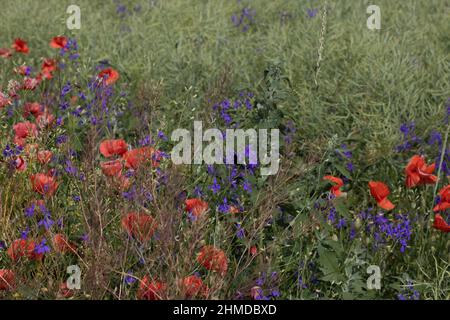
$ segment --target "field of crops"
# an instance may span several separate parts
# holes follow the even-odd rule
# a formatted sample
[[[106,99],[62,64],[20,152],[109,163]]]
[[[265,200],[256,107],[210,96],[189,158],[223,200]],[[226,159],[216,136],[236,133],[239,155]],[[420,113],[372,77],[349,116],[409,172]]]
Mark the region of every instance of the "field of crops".
[[[2,0],[0,42],[0,299],[102,299],[109,300],[228,299],[279,300],[310,299],[450,299],[450,0],[377,1],[355,0],[89,0]],[[377,18],[381,24],[376,28],[369,27]],[[367,10],[373,4],[379,11]]]

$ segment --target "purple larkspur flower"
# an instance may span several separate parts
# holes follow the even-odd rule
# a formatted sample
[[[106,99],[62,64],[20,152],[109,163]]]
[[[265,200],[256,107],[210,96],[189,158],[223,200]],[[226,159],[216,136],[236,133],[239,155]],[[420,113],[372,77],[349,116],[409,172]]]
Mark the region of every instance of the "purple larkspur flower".
[[[219,183],[217,182],[217,178],[214,178],[213,183],[209,188],[211,189],[209,190],[212,190],[214,194],[218,193],[220,191],[221,187]]]
[[[30,205],[32,206],[26,208],[25,211],[25,216],[28,218],[32,217],[33,215],[34,217],[35,211],[35,204]]]
[[[36,254],[44,254],[51,251],[49,247],[47,244],[47,240],[44,238],[43,238],[40,243],[35,246],[34,250]]]
[[[63,97],[68,94],[72,89],[72,87],[70,83],[71,82],[67,82],[63,87],[61,91],[61,96]]]
[[[253,192],[252,191],[252,187],[251,183],[247,180],[245,180],[242,186],[243,186],[243,189],[249,193]]]
[[[132,271],[128,271],[126,276],[125,276],[124,280],[127,285],[130,285],[136,282],[138,280],[133,276],[133,272]]]
[[[316,8],[312,8],[314,9],[307,8],[307,13],[309,18],[313,18],[317,15],[318,11],[318,9]]]
[[[21,235],[20,238],[24,240],[26,240],[28,237],[29,232],[30,234],[30,230],[28,226],[25,230],[21,231]]]
[[[167,141],[168,139],[164,133],[164,132],[160,130],[159,129],[157,134],[159,139],[164,140],[162,141]]]
[[[229,211],[229,206],[227,202],[227,198],[225,197],[224,196],[223,201],[218,207],[219,212],[224,213],[228,213]]]
[[[242,227],[241,224],[237,223],[236,224],[236,237],[240,239],[243,239],[245,236],[245,231]]]
[[[340,220],[339,218],[337,225],[336,223],[336,227],[337,229],[341,229],[345,227],[346,227],[346,220],[345,218],[341,218]]]
[[[56,137],[56,141],[55,142],[57,146],[58,146],[66,142],[68,138],[67,137],[67,136],[63,134],[64,135],[60,135]]]

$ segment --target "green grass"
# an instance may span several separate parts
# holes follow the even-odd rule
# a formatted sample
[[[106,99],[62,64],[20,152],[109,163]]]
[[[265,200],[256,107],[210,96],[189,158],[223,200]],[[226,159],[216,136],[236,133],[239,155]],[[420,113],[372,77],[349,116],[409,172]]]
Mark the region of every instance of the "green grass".
[[[351,0],[329,1],[326,19],[322,19],[325,1],[271,0],[236,1],[228,0],[120,1],[133,13],[123,18],[116,13],[116,2],[78,0],[76,4],[81,8],[81,29],[71,31],[66,28],[67,8],[73,1],[2,0],[0,47],[8,47],[18,37],[28,40],[30,55],[12,61],[0,60],[0,88],[5,88],[12,74],[12,67],[22,59],[28,64],[38,66],[42,58],[54,54],[47,44],[54,35],[62,35],[77,38],[82,62],[77,72],[82,79],[93,75],[93,67],[101,60],[106,60],[121,73],[121,88],[131,91],[132,100],[139,105],[144,99],[151,99],[152,126],[169,132],[178,127],[191,128],[193,119],[207,119],[212,105],[245,89],[261,94],[264,87],[264,70],[275,64],[280,65],[283,75],[289,79],[288,97],[277,104],[284,115],[283,120],[291,119],[297,128],[295,157],[281,159],[292,166],[288,172],[292,178],[286,186],[275,178],[273,189],[264,187],[262,194],[284,190],[281,203],[296,218],[291,225],[274,227],[260,242],[267,241],[267,259],[260,259],[260,269],[278,270],[285,298],[393,298],[406,279],[412,279],[421,291],[423,299],[449,298],[448,264],[450,243],[445,236],[429,230],[435,186],[412,191],[403,187],[403,168],[414,152],[398,154],[392,150],[401,142],[400,124],[414,120],[418,136],[427,137],[434,130],[446,133],[443,122],[446,112],[445,104],[450,95],[450,6],[449,0],[376,1],[381,10],[381,31],[368,31],[366,7],[373,2]],[[350,241],[345,236],[327,227],[309,230],[310,220],[321,215],[313,210],[313,203],[325,193],[321,178],[327,174],[341,175],[343,169],[334,152],[343,142],[351,146],[357,171],[351,176],[352,184],[344,210],[350,219],[373,203],[367,193],[367,181],[382,180],[392,188],[391,200],[402,210],[419,215],[409,254],[398,254],[398,248],[372,254],[364,251],[361,244]],[[330,268],[336,259],[335,281],[325,280],[318,290],[299,290],[295,285],[295,272],[299,261],[318,261],[322,268]],[[356,289],[365,286],[366,273],[360,266],[382,264],[383,276],[388,285],[377,293]],[[233,26],[231,16],[239,13],[244,4],[256,10],[255,22],[246,33]],[[240,284],[253,281],[255,273],[233,279],[228,286],[218,285],[217,296],[229,298]],[[10,216],[23,214],[20,200],[11,200],[12,190],[6,183],[1,188],[4,203],[16,203]],[[185,169],[185,188],[192,188],[202,175],[192,169]],[[440,151],[425,144],[413,151],[425,153],[430,162]],[[135,137],[139,127],[131,125],[113,132]],[[306,8],[320,8],[315,18],[308,18]],[[0,236],[14,237],[18,234],[5,227]],[[319,72],[316,67],[321,40],[323,44]],[[290,16],[283,24],[280,18],[281,12],[289,12]],[[301,275],[311,281],[313,271],[307,270]],[[250,202],[256,207],[265,201],[251,198]],[[140,12],[132,12],[135,4],[141,4]],[[334,236],[341,240],[335,243],[330,239]],[[275,208],[269,208],[270,214],[275,215]],[[26,179],[20,188],[26,189]],[[40,294],[30,293],[33,298]]]

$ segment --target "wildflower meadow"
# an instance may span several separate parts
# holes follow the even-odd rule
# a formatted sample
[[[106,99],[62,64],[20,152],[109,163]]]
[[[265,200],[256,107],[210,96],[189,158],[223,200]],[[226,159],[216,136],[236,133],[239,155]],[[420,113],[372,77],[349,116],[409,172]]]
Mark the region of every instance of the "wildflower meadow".
[[[0,299],[17,300],[175,300],[234,300],[365,299],[409,300],[450,299],[450,0],[391,1],[387,0],[107,0],[103,1],[71,0],[0,0]]]

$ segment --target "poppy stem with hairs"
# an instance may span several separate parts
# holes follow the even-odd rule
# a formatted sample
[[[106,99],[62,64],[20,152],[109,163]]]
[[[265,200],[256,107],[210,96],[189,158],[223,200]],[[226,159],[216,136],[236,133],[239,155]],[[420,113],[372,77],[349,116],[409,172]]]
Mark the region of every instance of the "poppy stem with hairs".
[[[448,137],[450,130],[450,124],[448,124],[444,139],[444,141],[442,145],[441,156],[439,162],[438,170],[437,175],[438,179],[435,185],[433,194],[433,198],[432,209],[434,206],[434,200],[438,190],[439,182],[441,177],[440,177],[442,169],[442,165],[444,160],[446,148],[447,147]],[[426,217],[428,217],[429,213],[428,214],[427,212]]]

